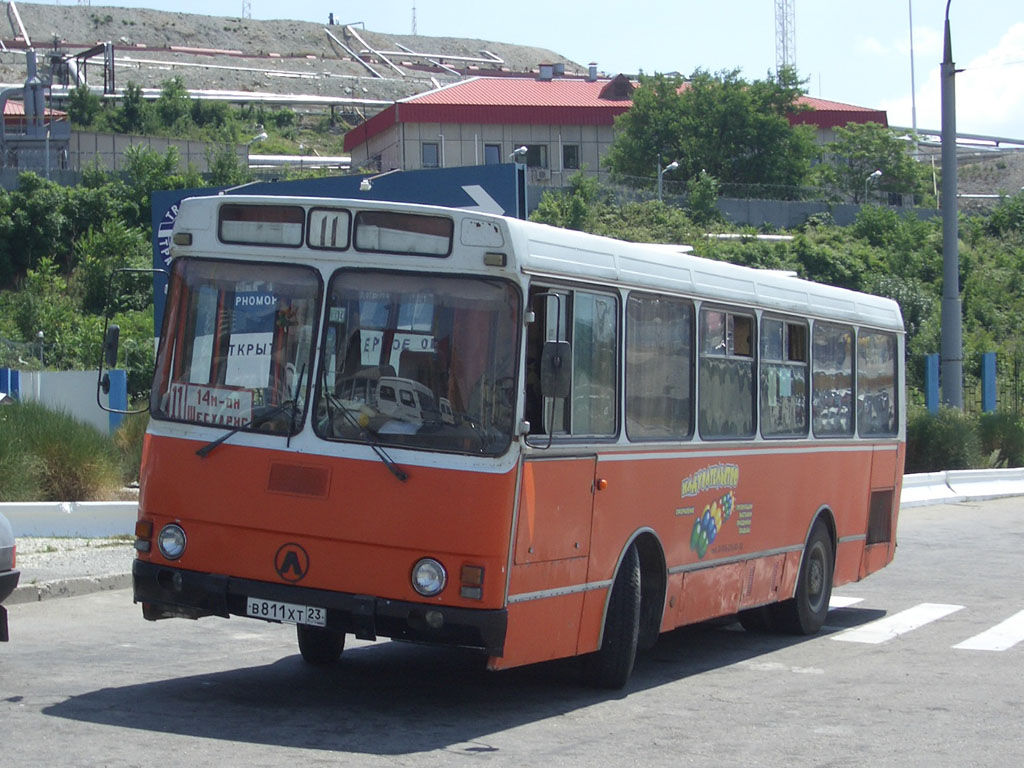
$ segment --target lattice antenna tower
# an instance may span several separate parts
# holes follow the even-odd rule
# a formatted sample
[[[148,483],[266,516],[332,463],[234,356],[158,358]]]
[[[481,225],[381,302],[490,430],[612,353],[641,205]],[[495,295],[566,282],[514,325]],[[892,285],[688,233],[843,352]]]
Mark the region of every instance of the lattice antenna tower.
[[[411,34],[416,37],[417,34],[417,29],[416,6],[414,1],[412,4],[412,21]]]
[[[783,67],[795,67],[796,63],[795,28],[795,0],[775,0],[776,47],[776,70],[780,71]]]
[[[242,18],[248,19],[252,18],[251,4],[251,0],[242,0]]]
[[[91,0],[77,0],[77,4],[80,6],[91,6]],[[60,4],[58,1],[58,5]]]

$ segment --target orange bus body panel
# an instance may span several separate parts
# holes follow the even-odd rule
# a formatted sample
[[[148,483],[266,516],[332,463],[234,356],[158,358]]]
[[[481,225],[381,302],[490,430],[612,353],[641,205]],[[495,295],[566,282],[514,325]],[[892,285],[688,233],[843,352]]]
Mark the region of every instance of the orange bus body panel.
[[[275,570],[275,553],[284,543],[297,542],[309,552],[309,571],[301,586],[421,602],[438,602],[468,608],[501,608],[504,601],[505,573],[516,473],[493,474],[412,467],[407,482],[401,484],[380,461],[359,461],[222,444],[204,460],[194,454],[203,443],[164,437],[149,437],[141,487],[140,516],[154,520],[156,530],[170,520],[181,520],[190,534],[188,551],[174,565],[185,569],[279,583],[285,582]],[[410,584],[410,572],[417,559],[426,556],[443,557],[454,582],[463,563],[485,567],[483,600],[461,599],[457,584],[433,601],[416,594]],[[327,476],[328,480],[303,490],[293,481]],[[148,558],[163,562],[155,550]]]
[[[639,531],[648,530],[662,543],[668,572],[662,631],[790,598],[795,592],[804,543],[817,513],[827,514],[836,526],[836,585],[856,581],[892,560],[894,541],[865,547],[872,492],[883,491],[898,499],[903,446],[895,443],[877,445],[849,442],[824,445],[763,443],[755,448],[704,444],[690,453],[676,449],[659,454],[604,453],[597,457],[589,556],[518,565],[530,524],[552,526],[551,518],[570,508],[569,523],[544,532],[550,552],[566,553],[588,499],[581,491],[588,474],[589,458],[525,462],[517,532],[517,563],[511,567],[509,629],[504,658],[490,660],[495,669],[598,649],[611,583],[625,547]],[[716,535],[703,552],[694,543],[693,526],[706,512],[717,519]],[[579,633],[575,651],[569,651],[566,635],[578,621]],[[530,495],[548,499],[547,504],[531,508]],[[574,588],[583,594],[561,594]]]

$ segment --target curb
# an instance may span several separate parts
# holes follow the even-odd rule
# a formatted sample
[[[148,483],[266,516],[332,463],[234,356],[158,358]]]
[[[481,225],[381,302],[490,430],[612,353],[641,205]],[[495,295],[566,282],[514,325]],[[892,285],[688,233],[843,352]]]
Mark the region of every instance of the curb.
[[[78,577],[18,586],[4,602],[5,606],[38,602],[49,598],[78,596],[103,591],[110,591],[128,589],[132,584],[130,573],[88,577]]]

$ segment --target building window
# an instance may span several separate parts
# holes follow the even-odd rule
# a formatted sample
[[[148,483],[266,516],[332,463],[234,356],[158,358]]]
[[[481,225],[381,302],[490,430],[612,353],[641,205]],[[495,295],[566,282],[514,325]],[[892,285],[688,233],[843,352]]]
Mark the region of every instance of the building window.
[[[484,144],[484,165],[495,165],[501,163],[501,144]]]
[[[424,142],[421,147],[422,153],[422,168],[438,168],[440,164],[439,144],[435,142]]]
[[[580,147],[576,144],[565,144],[562,148],[562,161],[563,169],[568,170],[578,170],[580,167]]]
[[[520,159],[520,162],[524,162],[530,168],[543,168],[545,169],[549,167],[548,158],[548,146],[545,144],[526,144],[527,152],[524,159]]]

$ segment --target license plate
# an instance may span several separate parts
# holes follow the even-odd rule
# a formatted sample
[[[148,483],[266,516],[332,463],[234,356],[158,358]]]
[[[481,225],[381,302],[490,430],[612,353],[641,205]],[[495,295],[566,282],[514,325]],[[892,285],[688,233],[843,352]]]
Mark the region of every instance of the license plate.
[[[326,609],[320,607],[299,605],[250,597],[247,600],[247,616],[273,621],[296,624],[304,624],[322,627],[326,625]]]

